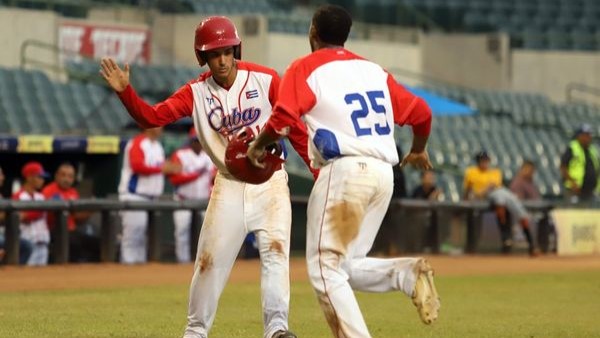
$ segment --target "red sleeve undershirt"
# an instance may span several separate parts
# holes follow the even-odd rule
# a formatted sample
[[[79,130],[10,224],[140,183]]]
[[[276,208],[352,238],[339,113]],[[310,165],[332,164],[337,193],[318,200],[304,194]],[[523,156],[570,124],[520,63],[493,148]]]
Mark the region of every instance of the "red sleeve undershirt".
[[[129,151],[129,155],[130,165],[132,170],[134,174],[143,175],[150,175],[157,174],[162,172],[162,166],[157,166],[153,167],[145,165],[145,155],[141,146],[141,142],[146,138],[142,136],[137,136],[139,137],[134,138],[133,143]]]
[[[290,72],[288,71],[281,82],[281,84],[278,76],[274,76],[269,91],[270,95],[269,99],[274,108],[271,116],[265,127],[268,133],[278,138],[285,134],[289,139],[293,147],[309,168],[315,174],[317,173],[310,166],[310,160],[308,154],[308,135],[306,127],[299,117],[299,115],[287,114],[282,107],[286,102],[293,101],[297,101],[297,97],[290,94],[293,89],[294,84],[288,75]],[[285,128],[286,132],[282,132]],[[275,130],[279,131],[276,134]],[[290,127],[288,131],[287,127]]]
[[[183,117],[192,115],[193,109],[193,95],[190,85],[186,84],[178,89],[177,91],[164,101],[151,106],[142,99],[135,91],[131,85],[128,85],[124,91],[117,94],[123,104],[132,118],[137,122],[140,127],[145,128],[150,128],[162,126],[169,124]]]
[[[429,107],[424,100],[416,96],[407,90],[401,85],[396,82],[392,75],[388,75],[387,83],[391,97],[393,111],[394,113],[394,122],[400,126],[407,125],[412,126],[413,133],[418,136],[428,137],[431,130],[432,115]]]
[[[44,214],[44,212],[43,211],[35,210],[25,210],[27,211],[22,211],[23,219],[22,217],[22,222],[27,223],[43,218]],[[20,191],[16,193],[12,196],[13,201],[14,200],[21,200],[20,198],[20,194],[25,192],[24,191]]]
[[[176,186],[185,184],[191,182],[195,180],[203,174],[205,170],[201,171],[190,173],[185,173],[181,172],[176,174],[169,175],[169,180],[172,184]],[[182,164],[177,152],[175,152],[171,157],[171,161],[178,164]]]

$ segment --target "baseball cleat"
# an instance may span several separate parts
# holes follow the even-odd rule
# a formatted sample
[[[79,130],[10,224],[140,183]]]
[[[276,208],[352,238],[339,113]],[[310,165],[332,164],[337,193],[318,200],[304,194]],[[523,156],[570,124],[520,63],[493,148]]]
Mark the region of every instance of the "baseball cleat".
[[[297,338],[297,336],[293,333],[291,331],[287,331],[281,330],[282,331],[278,331],[271,337],[274,338]]]
[[[415,305],[422,321],[426,324],[431,324],[437,319],[440,306],[440,299],[434,284],[433,275],[433,270],[427,260],[420,258],[415,265],[415,273],[417,274],[417,278],[413,293],[412,300],[413,304]]]

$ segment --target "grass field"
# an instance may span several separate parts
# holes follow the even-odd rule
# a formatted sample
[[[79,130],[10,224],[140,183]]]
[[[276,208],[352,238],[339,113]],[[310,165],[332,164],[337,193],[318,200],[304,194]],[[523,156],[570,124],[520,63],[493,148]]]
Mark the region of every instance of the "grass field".
[[[600,270],[587,271],[527,273],[496,275],[440,276],[436,280],[442,299],[442,310],[439,320],[432,326],[422,325],[409,299],[400,294],[359,294],[358,298],[373,337],[393,338],[400,337],[600,337]],[[187,283],[174,283],[166,285],[124,287],[41,290],[37,291],[0,291],[0,337],[180,337],[185,325],[187,299]],[[211,337],[261,337],[262,329],[260,309],[259,286],[257,281],[236,281],[229,284],[221,300],[220,307]],[[331,336],[309,284],[304,279],[292,284],[291,327],[300,337],[314,338]],[[0,270],[0,280],[4,272]]]

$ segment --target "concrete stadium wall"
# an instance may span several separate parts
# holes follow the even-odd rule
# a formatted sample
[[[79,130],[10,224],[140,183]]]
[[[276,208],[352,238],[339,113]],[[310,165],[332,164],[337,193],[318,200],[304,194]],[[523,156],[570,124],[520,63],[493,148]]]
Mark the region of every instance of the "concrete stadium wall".
[[[96,20],[126,23],[139,23],[146,24],[151,27],[152,35],[152,63],[159,64],[194,66],[198,65],[193,51],[194,31],[199,22],[207,16],[203,15],[162,14],[156,11],[140,10],[125,8],[96,8],[89,11],[89,20]],[[259,16],[230,16],[238,28],[238,32],[243,42],[243,59],[259,63],[266,63],[267,27],[267,21],[265,17]]]
[[[406,69],[412,72],[421,72],[421,54],[419,46],[415,44],[403,43],[393,43],[381,41],[363,40],[351,40],[345,45],[348,49],[360,55],[381,65],[385,68],[391,71],[396,68]],[[302,35],[272,33],[268,35],[267,52],[267,65],[275,69],[280,72],[284,72],[291,62],[300,57],[310,53],[310,48],[307,36]]]
[[[153,41],[154,48],[160,50],[157,54],[157,59],[154,60],[155,63],[162,63],[192,66],[197,66],[198,64],[193,48],[194,40],[194,33],[197,25],[205,16],[161,15],[154,22],[152,26],[152,31],[155,38]],[[267,32],[266,19],[262,17],[248,17],[236,16],[231,17],[238,29],[238,33],[242,41],[242,54],[244,60],[260,63],[265,63],[266,59]],[[171,50],[171,58],[167,60],[162,60],[158,58],[162,55],[169,54]]]
[[[541,93],[556,101],[561,102],[566,100],[566,86],[572,82],[579,82],[593,87],[600,88],[600,53],[572,51],[549,51],[515,50],[512,54],[512,70],[511,89],[522,91],[532,91]],[[575,94],[579,98],[588,99],[600,104],[600,99],[582,94]]]
[[[2,49],[0,53],[0,65],[6,67],[16,67],[20,66],[20,50],[23,43],[27,40],[32,39],[51,44],[57,44],[57,30],[59,17],[54,12],[46,11],[29,10],[10,8],[0,8],[0,45]],[[36,48],[34,52],[36,60],[44,60],[49,63],[56,64],[57,60],[57,54],[48,51]]]
[[[420,38],[421,52],[423,57],[422,66],[424,75],[455,84],[477,88],[492,89],[508,89],[509,85],[510,63],[510,54],[508,36],[495,34],[491,35],[485,34],[443,34],[433,33],[431,34],[422,34]]]

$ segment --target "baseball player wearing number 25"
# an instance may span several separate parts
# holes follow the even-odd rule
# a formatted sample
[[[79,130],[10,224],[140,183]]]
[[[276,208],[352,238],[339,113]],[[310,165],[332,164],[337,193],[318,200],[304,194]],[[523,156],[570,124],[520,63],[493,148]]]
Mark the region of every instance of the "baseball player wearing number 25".
[[[295,61],[287,70],[282,80],[279,99],[267,124],[248,150],[247,156],[254,165],[260,167],[265,147],[283,137],[302,117],[309,132],[309,155],[314,168],[320,168],[320,173],[309,198],[307,221],[307,262],[310,280],[335,338],[362,338],[371,337],[352,291],[383,292],[399,290],[411,297],[423,322],[429,324],[437,319],[440,303],[433,279],[433,270],[424,258],[404,258],[382,259],[366,257],[372,245],[391,198],[393,187],[392,166],[399,162],[394,140],[394,124],[412,126],[413,140],[411,151],[403,160],[401,165],[411,164],[421,169],[432,168],[425,147],[431,127],[431,111],[425,103],[396,83],[393,77],[379,66],[343,48],[353,22],[350,16],[341,6],[325,5],[316,10],[312,20],[309,36],[312,53]]]
[[[101,74],[116,92],[132,117],[144,128],[166,125],[185,116],[192,116],[199,140],[203,148],[217,167],[218,171],[200,234],[197,255],[190,289],[188,319],[184,337],[207,337],[213,322],[219,299],[239,250],[248,232],[254,232],[257,238],[261,260],[261,280],[262,302],[265,338],[288,338],[296,336],[288,330],[289,292],[289,246],[291,219],[291,210],[287,174],[283,168],[276,171],[269,180],[261,184],[248,184],[235,179],[228,171],[224,161],[227,144],[242,130],[258,132],[267,121],[277,97],[279,82],[278,76],[274,70],[241,60],[241,43],[234,25],[227,17],[209,17],[198,25],[195,35],[194,51],[200,66],[208,65],[210,71],[185,85],[163,102],[150,106],[141,99],[129,84],[129,66],[122,70],[111,59],[103,59],[101,65]],[[293,126],[290,140],[298,153],[308,164],[306,127],[298,122]]]

